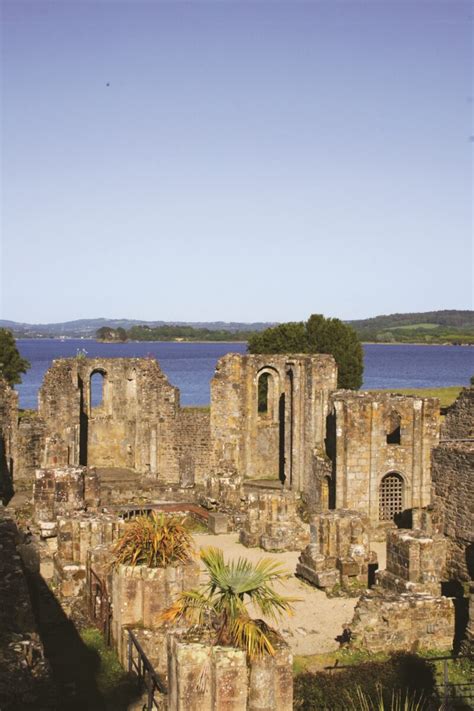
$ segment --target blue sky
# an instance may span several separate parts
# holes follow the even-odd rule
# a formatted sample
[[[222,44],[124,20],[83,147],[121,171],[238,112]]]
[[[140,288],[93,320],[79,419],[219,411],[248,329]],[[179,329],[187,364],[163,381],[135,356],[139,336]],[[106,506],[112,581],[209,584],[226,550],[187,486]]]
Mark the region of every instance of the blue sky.
[[[472,65],[472,4],[455,0],[274,2],[149,2],[15,0],[2,2],[2,212],[0,317],[28,322],[53,321],[100,316],[174,320],[300,320],[315,312],[343,318],[359,318],[384,313],[472,307]]]

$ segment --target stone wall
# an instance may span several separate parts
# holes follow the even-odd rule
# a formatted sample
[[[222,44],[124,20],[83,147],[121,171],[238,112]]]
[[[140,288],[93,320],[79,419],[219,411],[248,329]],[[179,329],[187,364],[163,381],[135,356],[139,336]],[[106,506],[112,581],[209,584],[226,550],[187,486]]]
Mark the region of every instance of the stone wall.
[[[377,584],[387,590],[402,593],[427,593],[435,596],[440,594],[440,581],[444,579],[446,575],[447,541],[444,536],[435,534],[430,536],[424,531],[418,529],[410,530],[398,529],[387,533],[387,564],[386,569],[376,573]]]
[[[461,439],[474,438],[474,386],[463,389],[457,399],[448,409],[441,430],[441,435],[443,439]]]
[[[240,542],[247,547],[260,547],[267,551],[300,550],[309,540],[308,526],[302,522],[297,513],[299,498],[295,492],[281,490],[283,491],[263,491],[247,492],[247,513],[244,525],[240,532]]]
[[[335,418],[335,508],[351,508],[367,515],[374,530],[393,526],[393,511],[384,506],[383,489],[399,486],[399,503],[393,507],[397,510],[406,510],[429,505],[431,497],[431,449],[439,443],[439,401],[433,398],[422,398],[384,393],[338,391],[332,396]]]
[[[14,470],[14,454],[16,442],[18,414],[17,408],[18,400],[18,395],[7,383],[4,379],[0,377],[0,500],[7,504],[13,493],[13,480],[16,474]]]
[[[181,592],[197,587],[199,580],[199,567],[193,560],[186,565],[170,566],[163,568],[151,568],[144,566],[133,566],[119,565],[113,570],[112,579],[111,597],[113,606],[112,635],[118,648],[119,656],[123,658],[123,649],[121,645],[123,641],[122,628],[139,626],[144,628],[153,630],[161,627],[160,614],[173,603]]]
[[[308,490],[311,486],[312,456],[315,447],[323,448],[330,393],[336,387],[337,371],[334,359],[328,355],[251,355],[229,354],[219,360],[211,386],[211,435],[214,465],[217,473],[234,472],[248,479],[280,479],[289,488],[299,491]],[[265,402],[259,401],[259,379],[266,377],[268,383]]]
[[[354,511],[343,510],[326,512],[312,517],[310,528],[311,542],[302,552],[297,565],[296,574],[328,592],[335,592],[341,589],[347,593],[358,594],[369,585],[369,564],[377,564],[376,556],[369,551],[368,519]]]
[[[86,507],[96,508],[99,502],[98,495],[98,481],[96,472],[81,466],[75,467],[71,466],[36,470],[33,493],[35,521],[39,524],[42,535],[47,537],[56,535],[57,529],[57,517],[63,515],[69,515],[79,511],[83,511]]]
[[[168,639],[168,683],[169,687],[168,706],[169,711],[228,711],[293,711],[293,701],[292,655],[288,647],[283,643],[277,647],[275,656],[253,661],[248,665],[245,652],[239,649],[228,647],[217,647],[196,641],[190,641],[180,635],[170,635]]]
[[[210,414],[209,410],[194,408],[182,408],[179,414],[177,439],[180,479],[181,486],[191,487],[195,484],[204,485],[211,472],[211,457]]]
[[[17,709],[56,708],[57,701],[49,668],[45,661],[43,648],[36,625],[26,577],[19,552],[21,536],[14,521],[0,504],[0,507],[0,680],[0,708],[6,711],[13,711]],[[44,698],[38,698],[42,692]]]
[[[474,442],[445,442],[432,451],[432,485],[434,506],[441,520],[441,529],[448,540],[447,579],[467,582],[474,579],[474,463]]]
[[[43,466],[76,466],[80,464],[105,469],[113,468],[134,470],[155,480],[157,484],[179,484],[188,488],[195,483],[203,483],[210,469],[211,446],[209,411],[180,408],[178,389],[170,385],[157,362],[152,359],[122,358],[96,359],[72,358],[57,360],[46,374],[39,396],[39,420],[44,427],[41,460]],[[92,406],[91,378],[100,378],[102,383],[102,400],[100,404]]]
[[[448,650],[452,647],[455,625],[453,599],[444,597],[435,597],[428,594],[422,595],[410,594],[398,595],[397,593],[381,595],[376,591],[367,591],[360,599],[356,607],[354,617],[348,628],[351,646],[374,653],[391,651],[416,651],[420,649]]]

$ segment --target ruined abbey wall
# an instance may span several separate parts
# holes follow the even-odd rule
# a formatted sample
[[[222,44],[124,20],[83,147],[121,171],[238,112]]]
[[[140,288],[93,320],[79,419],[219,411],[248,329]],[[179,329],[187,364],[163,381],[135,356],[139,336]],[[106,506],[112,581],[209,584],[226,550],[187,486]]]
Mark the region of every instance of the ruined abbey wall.
[[[447,579],[467,582],[474,579],[474,442],[445,442],[432,451],[432,480],[433,500],[436,511],[441,520],[441,531],[448,539]]]
[[[392,522],[394,516],[410,508],[428,506],[431,498],[431,451],[439,442],[439,401],[432,398],[422,398],[385,393],[369,393],[349,391],[337,391],[332,397],[335,416],[335,507],[355,509],[367,515],[373,527],[381,527]]]
[[[14,474],[14,452],[16,444],[16,440],[18,413],[17,411],[18,403],[18,395],[7,383],[3,378],[0,378],[0,500],[7,501],[12,492],[12,481]]]
[[[218,362],[215,375],[211,383],[211,435],[214,465],[218,473],[235,472],[248,479],[279,479],[294,490],[303,491],[311,486],[312,461],[314,449],[323,447],[325,435],[330,393],[336,388],[337,371],[334,359],[328,355],[247,355],[229,354]],[[262,377],[266,379],[263,401],[259,382]]]
[[[474,438],[474,387],[469,387],[462,390],[459,396],[453,404],[449,407],[441,429],[441,435],[442,439],[463,439]]]
[[[179,482],[179,465],[177,451],[177,443],[179,412],[179,390],[171,386],[155,360],[118,358],[108,359],[84,359],[73,358],[55,361],[46,375],[39,397],[39,414],[46,424],[46,437],[42,466],[85,465],[106,468],[115,467],[132,469],[170,482]],[[91,378],[98,373],[103,380],[103,395],[101,403],[94,407],[91,401]]]

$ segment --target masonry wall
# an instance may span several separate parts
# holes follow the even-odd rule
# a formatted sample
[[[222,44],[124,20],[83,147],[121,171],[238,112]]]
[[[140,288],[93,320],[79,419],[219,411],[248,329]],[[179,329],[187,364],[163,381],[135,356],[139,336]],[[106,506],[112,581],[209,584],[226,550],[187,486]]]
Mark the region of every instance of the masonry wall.
[[[42,466],[87,465],[102,468],[123,468],[134,469],[164,482],[179,482],[178,438],[179,434],[179,390],[171,386],[155,360],[119,358],[103,359],[72,358],[54,361],[51,369],[47,372],[39,397],[39,416],[44,421],[46,430]],[[97,373],[103,380],[103,395],[101,404],[94,407],[91,401],[91,379]]]
[[[474,580],[474,442],[452,442],[440,444],[432,453],[432,478],[433,500],[437,511],[441,518],[442,532],[448,539],[447,578],[464,582]]]
[[[180,482],[182,486],[192,486],[196,484],[204,484],[211,471],[211,458],[212,454],[210,438],[210,410],[193,408],[182,408],[179,414],[177,439],[180,476]]]
[[[430,485],[431,451],[439,442],[439,401],[433,398],[421,398],[384,393],[337,391],[332,397],[336,423],[335,432],[335,508],[349,508],[366,513],[373,527],[380,527],[390,522],[380,519],[380,495],[382,479],[388,474],[395,473],[402,479],[403,510],[426,506],[430,503],[431,493]],[[399,444],[387,443],[387,435],[393,432],[397,420],[400,424]]]
[[[10,499],[13,492],[13,479],[15,475],[14,466],[14,453],[16,441],[18,414],[17,408],[18,402],[18,394],[11,388],[10,388],[4,379],[0,377],[0,499],[5,503]]]
[[[462,390],[459,396],[453,404],[448,410],[441,429],[441,435],[443,439],[459,439],[474,438],[474,387],[470,387]]]
[[[314,449],[323,449],[330,392],[336,388],[337,371],[334,359],[328,355],[251,355],[229,354],[219,360],[211,386],[211,412],[210,425],[214,467],[217,473],[234,472],[249,479],[285,479],[285,485],[299,491],[310,489]],[[266,412],[259,412],[258,388],[259,377],[268,376],[268,395]]]

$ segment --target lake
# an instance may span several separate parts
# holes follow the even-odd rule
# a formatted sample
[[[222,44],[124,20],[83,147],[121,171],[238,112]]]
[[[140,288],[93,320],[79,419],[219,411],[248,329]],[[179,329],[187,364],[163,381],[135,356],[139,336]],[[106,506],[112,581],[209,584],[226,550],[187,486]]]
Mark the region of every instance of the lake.
[[[98,343],[94,340],[76,339],[62,341],[58,339],[17,339],[17,345],[21,355],[30,361],[32,367],[23,377],[23,383],[15,388],[19,391],[20,408],[36,408],[38,391],[46,371],[51,365],[53,359],[76,356],[83,349],[88,357],[143,357],[151,355],[157,359],[170,382],[180,388],[182,405],[207,405],[210,398],[210,382],[218,359],[229,352],[246,353],[246,343],[211,343],[133,342],[121,344]],[[474,371],[474,347],[449,346],[384,345],[364,344],[365,364],[363,389],[390,388],[433,388],[454,385],[466,385]]]

